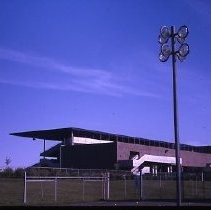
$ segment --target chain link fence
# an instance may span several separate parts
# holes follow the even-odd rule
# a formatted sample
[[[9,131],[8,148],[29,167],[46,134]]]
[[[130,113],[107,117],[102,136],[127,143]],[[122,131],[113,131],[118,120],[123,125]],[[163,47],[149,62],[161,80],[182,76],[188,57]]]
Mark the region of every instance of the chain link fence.
[[[125,200],[130,201],[137,201],[141,198],[143,200],[176,200],[176,173],[157,173],[156,175],[148,174],[143,174],[141,177],[132,175],[130,171],[116,170],[69,169],[39,168],[30,168],[26,170],[26,179],[31,182],[27,182],[26,192],[27,198],[26,203],[30,205],[63,205],[73,203],[87,202],[91,201],[108,200],[121,201]],[[211,174],[210,173],[182,173],[181,179],[182,189],[182,201],[194,201],[198,200],[211,202]],[[0,197],[5,197],[5,199],[10,196],[11,203],[13,197],[12,193],[15,192],[19,202],[24,203],[23,192],[25,189],[24,183],[25,185],[24,176],[20,179],[17,179],[17,187],[15,178],[0,178],[0,186],[4,187],[4,191],[0,192]],[[7,195],[7,189],[10,190],[8,196]]]

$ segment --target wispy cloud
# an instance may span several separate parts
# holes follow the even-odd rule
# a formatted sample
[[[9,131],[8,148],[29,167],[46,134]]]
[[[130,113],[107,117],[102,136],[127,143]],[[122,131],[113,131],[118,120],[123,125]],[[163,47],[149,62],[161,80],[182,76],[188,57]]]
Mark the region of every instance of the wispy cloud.
[[[9,49],[4,49],[0,48],[0,59],[16,62],[29,65],[34,67],[38,67],[51,72],[51,74],[55,73],[59,73],[69,79],[62,82],[57,82],[53,81],[43,82],[32,80],[34,81],[19,81],[15,78],[7,79],[1,79],[0,83],[15,85],[34,88],[38,88],[59,90],[68,91],[76,91],[81,92],[92,93],[105,94],[115,96],[122,96],[126,94],[139,96],[150,97],[158,97],[157,95],[152,93],[148,91],[139,91],[137,87],[133,87],[129,84],[125,84],[123,79],[118,74],[118,76],[111,72],[100,69],[79,68],[68,65],[61,63],[49,58],[37,56]]]
[[[194,12],[196,12],[200,15],[204,16],[207,19],[205,20],[211,21],[211,1],[209,0],[185,0],[185,1]]]

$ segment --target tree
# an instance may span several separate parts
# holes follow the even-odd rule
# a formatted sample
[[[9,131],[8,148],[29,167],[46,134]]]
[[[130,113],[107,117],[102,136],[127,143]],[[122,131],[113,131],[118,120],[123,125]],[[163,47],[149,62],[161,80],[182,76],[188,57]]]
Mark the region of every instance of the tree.
[[[19,168],[15,169],[14,173],[14,177],[24,177],[24,172],[25,172],[24,168]]]
[[[11,159],[8,157],[6,157],[5,162],[6,166],[9,167],[10,162],[11,164]]]

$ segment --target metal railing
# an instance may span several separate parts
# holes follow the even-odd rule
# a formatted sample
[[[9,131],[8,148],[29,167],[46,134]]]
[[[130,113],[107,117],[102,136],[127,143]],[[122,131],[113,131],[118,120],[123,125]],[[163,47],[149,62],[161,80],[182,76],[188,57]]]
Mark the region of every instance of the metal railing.
[[[150,199],[163,200],[176,200],[176,173],[157,173],[156,175],[148,174],[144,174],[141,176],[133,176],[129,171],[111,170],[73,169],[62,169],[61,173],[57,172],[61,169],[54,170],[55,174],[53,176],[50,170],[46,176],[40,168],[39,174],[36,170],[34,176],[32,172],[25,174],[25,191],[24,195],[25,197],[28,189],[30,195],[34,189],[35,190],[39,191],[40,198],[43,198],[47,193],[51,194],[51,201],[53,197],[55,202],[75,202],[73,201],[81,202],[91,200],[146,200]],[[210,200],[211,203],[211,180],[206,174],[200,173],[182,173],[182,202],[186,200]],[[39,187],[32,186],[30,190],[30,182],[32,184],[40,183]],[[24,203],[28,202],[24,196]],[[50,199],[48,194],[48,199],[46,196],[46,201]],[[50,183],[54,183],[51,186]]]
[[[109,172],[102,174],[102,176],[28,176],[26,172],[25,171],[24,178],[24,200],[23,198],[25,205],[27,202],[27,191],[28,183],[41,183],[41,196],[43,201],[44,196],[43,183],[52,182],[54,183],[54,201],[57,202],[58,194],[58,185],[60,180],[60,182],[63,180],[68,180],[72,181],[75,180],[79,180],[82,185],[82,199],[84,202],[85,198],[85,183],[90,182],[101,182],[102,191],[102,195],[101,199],[105,200],[109,200],[110,185],[110,181]]]

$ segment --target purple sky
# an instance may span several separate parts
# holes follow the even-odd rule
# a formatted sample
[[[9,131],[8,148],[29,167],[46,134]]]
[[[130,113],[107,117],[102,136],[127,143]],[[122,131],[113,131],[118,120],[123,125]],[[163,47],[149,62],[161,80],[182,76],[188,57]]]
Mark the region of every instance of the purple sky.
[[[158,59],[160,47],[157,41],[161,25],[174,25],[177,29],[182,25],[187,25],[190,31],[187,41],[191,51],[184,63],[177,62],[178,78],[178,106],[180,142],[185,144],[200,145],[211,145],[211,101],[210,97],[211,85],[210,81],[211,73],[211,28],[211,0],[180,0],[176,1],[162,0],[68,0],[38,0],[34,1],[22,0],[0,0],[0,98],[0,167],[4,167],[6,157],[12,158],[11,167],[28,166],[39,161],[39,154],[43,148],[42,140],[34,141],[30,139],[10,136],[9,133],[33,130],[69,127],[77,127],[152,139],[174,142],[173,117],[172,75],[171,60],[162,64]],[[47,149],[53,144],[48,141]]]

